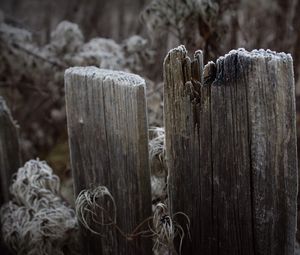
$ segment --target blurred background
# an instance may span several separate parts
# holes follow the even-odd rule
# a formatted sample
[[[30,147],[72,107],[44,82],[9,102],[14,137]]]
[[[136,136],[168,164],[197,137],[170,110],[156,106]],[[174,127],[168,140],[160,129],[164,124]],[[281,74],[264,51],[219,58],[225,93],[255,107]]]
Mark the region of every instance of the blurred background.
[[[169,49],[184,44],[191,55],[197,49],[204,50],[205,62],[215,60],[232,49],[243,47],[249,50],[260,48],[291,53],[293,57],[297,99],[300,94],[300,0],[239,0],[88,0],[0,0],[0,93],[6,100],[19,127],[23,161],[37,157],[47,161],[62,180],[62,192],[66,198],[72,202],[72,182],[70,176],[69,156],[66,125],[63,72],[67,67],[93,65],[100,67],[136,73],[145,78],[147,82],[149,121],[150,126],[163,126],[162,109],[162,68],[163,60]],[[297,109],[300,110],[300,100],[297,100]]]

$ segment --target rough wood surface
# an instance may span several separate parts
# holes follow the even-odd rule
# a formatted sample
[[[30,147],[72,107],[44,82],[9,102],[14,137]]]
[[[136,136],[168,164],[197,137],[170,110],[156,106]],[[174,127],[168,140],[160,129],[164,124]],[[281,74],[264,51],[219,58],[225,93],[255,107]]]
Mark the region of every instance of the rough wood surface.
[[[10,111],[7,106],[3,98],[0,96],[0,182],[1,186],[0,195],[0,207],[4,203],[9,201],[9,187],[11,183],[12,179],[12,175],[17,171],[21,164],[20,157],[18,130],[12,117]]]
[[[66,103],[69,139],[72,167],[76,196],[82,190],[94,185],[103,185],[107,187],[116,201],[117,209],[117,224],[123,231],[130,233],[138,224],[151,215],[151,198],[150,175],[148,161],[148,138],[145,93],[145,81],[138,76],[122,72],[99,69],[92,67],[70,68],[65,72]],[[127,240],[111,228],[104,238],[89,233],[85,233],[82,241],[85,254],[129,254],[152,254],[152,243],[150,239],[138,238],[131,241]]]
[[[296,225],[297,171],[295,110],[293,67],[290,55],[263,50],[248,52],[244,50],[233,51],[214,62],[207,63],[202,72],[201,52],[196,52],[194,59],[190,60],[184,47],[181,46],[170,51],[164,62],[164,78],[165,82],[164,97],[164,111],[166,134],[166,152],[169,175],[168,182],[171,212],[175,213],[179,211],[186,213],[191,219],[191,240],[185,238],[182,254],[218,254],[293,255]]]
[[[296,222],[297,171],[296,125],[295,122],[295,102],[293,64],[291,56],[283,53],[274,55],[274,54],[262,52],[253,53],[253,59],[249,68],[253,74],[248,76],[249,84],[248,94],[249,106],[249,129],[251,144],[251,160],[253,191],[254,217],[254,235],[257,254],[294,254],[294,249]]]
[[[21,165],[19,144],[18,129],[12,117],[9,109],[6,104],[4,99],[0,96],[0,207],[5,203],[9,201],[10,197],[9,187],[11,183],[12,179],[12,175],[16,172]],[[10,254],[6,248],[2,239],[2,234],[0,237],[0,254]],[[0,226],[1,229],[1,223]]]

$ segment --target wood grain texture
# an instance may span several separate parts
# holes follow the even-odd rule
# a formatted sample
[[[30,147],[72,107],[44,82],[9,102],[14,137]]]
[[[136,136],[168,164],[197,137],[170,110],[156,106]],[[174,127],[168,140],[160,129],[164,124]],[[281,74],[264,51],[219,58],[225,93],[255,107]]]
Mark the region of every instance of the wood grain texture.
[[[10,196],[9,189],[12,179],[12,175],[17,171],[21,164],[19,144],[18,129],[11,115],[10,111],[2,97],[0,97],[0,182],[1,186],[0,197],[0,207],[4,203],[9,201]]]
[[[296,207],[297,183],[298,179],[297,172],[296,124],[295,115],[295,93],[293,69],[293,64],[291,56],[283,53],[277,54],[262,51],[253,53],[248,69],[250,74],[248,75],[249,85],[248,93],[249,107],[249,128],[251,144],[251,160],[253,185],[254,221],[254,234],[257,254],[294,254],[294,248],[296,224]],[[244,58],[248,60],[247,54]]]
[[[164,111],[165,121],[167,162],[169,171],[168,183],[169,191],[170,210],[174,213],[181,211],[187,214],[191,220],[191,226],[190,231],[192,240],[186,238],[183,247],[183,255],[193,251],[203,251],[204,253],[210,251],[212,239],[212,214],[210,208],[212,211],[211,156],[209,148],[211,147],[210,98],[210,92],[208,87],[201,86],[202,53],[198,52],[192,65],[190,60],[186,55],[185,48],[181,47],[171,51],[165,60],[164,67]],[[175,219],[183,226],[185,226],[184,219]]]
[[[20,151],[19,142],[18,129],[12,117],[9,109],[6,104],[5,100],[0,96],[0,207],[5,203],[10,200],[10,196],[9,187],[12,181],[12,176],[18,169],[21,165]],[[10,254],[5,246],[1,234],[0,239],[0,254]]]
[[[181,46],[170,51],[164,62],[164,111],[166,135],[166,153],[169,172],[168,182],[171,212],[185,212],[191,219],[191,240],[185,239],[182,254],[280,254],[293,255],[296,223],[297,170],[294,85],[292,60],[290,55],[268,51],[253,51],[249,53],[244,50],[233,51],[217,60],[216,63],[210,62],[203,68],[199,59],[200,53],[196,53],[194,60],[190,60],[184,47]]]
[[[151,197],[150,176],[148,158],[148,138],[145,93],[145,82],[139,76],[122,72],[99,69],[93,67],[69,68],[65,74],[66,104],[71,161],[76,195],[82,190],[94,185],[102,185],[107,187],[116,201],[117,209],[117,224],[123,231],[130,233],[138,224],[151,215]],[[138,238],[132,241],[127,240],[111,228],[109,228],[105,239],[85,231],[82,242],[85,254],[152,254],[152,243],[150,239]]]

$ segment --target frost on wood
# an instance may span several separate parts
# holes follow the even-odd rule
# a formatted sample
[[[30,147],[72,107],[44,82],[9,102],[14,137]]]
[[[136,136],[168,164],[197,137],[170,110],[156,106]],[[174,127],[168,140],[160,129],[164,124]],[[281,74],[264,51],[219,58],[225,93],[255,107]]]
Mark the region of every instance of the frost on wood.
[[[10,188],[12,199],[10,202],[2,206],[0,212],[2,229],[1,230],[4,241],[11,251],[17,254],[47,255],[52,254],[78,254],[77,231],[77,224],[74,210],[69,207],[59,194],[59,187],[60,185],[58,177],[52,173],[52,170],[44,161],[32,160],[19,169]]]
[[[124,72],[90,67],[74,67],[66,70],[65,75],[66,106],[72,171],[74,180],[75,194],[79,194],[83,190],[89,189],[91,185],[107,187],[114,199],[118,210],[116,217],[118,226],[125,233],[131,233],[136,226],[151,215],[151,193],[148,151],[148,137],[145,90],[145,81],[140,76]],[[151,254],[151,240],[140,238],[133,238],[130,243],[112,227],[103,239],[80,228],[85,235],[81,242],[87,254],[94,254],[98,252],[105,255],[107,250],[112,254],[134,254],[138,253]],[[96,214],[102,215],[103,207],[96,207]],[[130,203],[130,210],[127,209]]]
[[[191,242],[184,241],[183,250],[188,254],[198,254],[194,251],[206,254],[240,254],[242,249],[247,254],[280,254],[293,255],[296,225],[297,172],[295,109],[295,90],[293,76],[293,63],[290,55],[266,50],[254,50],[250,52],[243,49],[233,50],[215,62],[210,62],[203,68],[202,52],[196,52],[193,59],[188,57],[186,49],[181,46],[170,51],[164,62],[164,78],[165,82],[164,95],[165,138],[167,166],[169,171],[168,182],[170,212],[177,211],[184,211],[191,219]],[[186,199],[186,194],[190,194],[193,203]]]

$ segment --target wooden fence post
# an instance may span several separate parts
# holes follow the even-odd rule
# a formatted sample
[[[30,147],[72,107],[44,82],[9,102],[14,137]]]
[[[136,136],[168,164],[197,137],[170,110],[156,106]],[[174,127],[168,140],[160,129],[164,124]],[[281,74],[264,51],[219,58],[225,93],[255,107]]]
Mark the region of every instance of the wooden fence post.
[[[10,111],[2,97],[0,97],[0,182],[1,186],[0,195],[0,207],[4,203],[9,201],[10,194],[9,191],[9,187],[11,183],[13,173],[17,172],[17,171],[21,164],[19,144],[18,131],[14,121],[11,115]]]
[[[148,159],[148,139],[145,91],[145,81],[137,75],[91,67],[68,68],[65,75],[66,104],[71,161],[76,195],[83,189],[90,188],[90,184],[105,186],[108,188],[115,200],[117,208],[117,224],[124,231],[129,233],[140,223],[151,215],[151,198],[150,175]],[[152,254],[152,241],[148,238],[137,238],[131,241],[127,240],[111,228],[104,238],[90,233],[85,233],[82,242],[85,254]]]
[[[6,104],[4,99],[0,96],[0,207],[5,203],[9,201],[10,196],[9,187],[11,183],[12,176],[18,169],[21,165],[20,154],[19,142],[18,131],[9,109]],[[1,234],[0,241],[0,253],[4,255],[9,253],[6,248],[3,242]],[[1,223],[0,225],[0,231],[1,229]]]
[[[164,62],[164,109],[166,141],[166,153],[169,176],[168,180],[170,209],[173,214],[179,211],[186,213],[191,221],[190,233],[192,239],[185,238],[181,254],[206,254],[293,255],[296,227],[297,166],[294,80],[292,58],[287,54],[261,50],[249,52],[242,50],[233,51],[217,60],[206,65],[202,74],[202,52],[196,52],[194,59],[190,60],[184,47],[181,46],[170,51]]]

